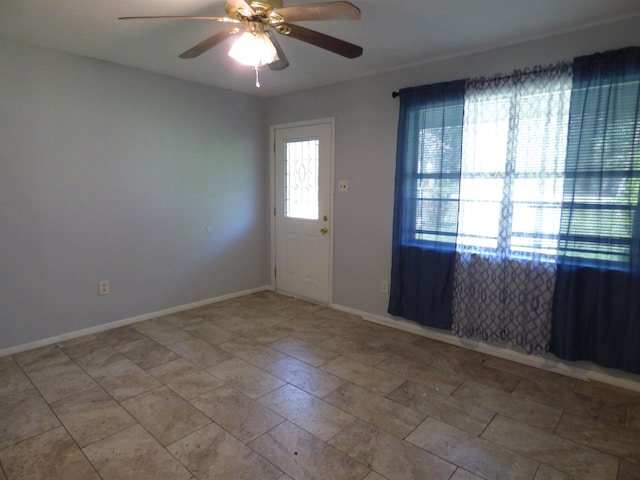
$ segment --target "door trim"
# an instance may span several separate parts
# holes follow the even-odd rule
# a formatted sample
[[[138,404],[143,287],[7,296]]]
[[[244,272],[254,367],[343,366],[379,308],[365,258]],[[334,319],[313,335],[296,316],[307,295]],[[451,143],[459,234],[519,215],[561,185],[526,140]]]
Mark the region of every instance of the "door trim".
[[[331,234],[329,240],[329,254],[328,295],[327,307],[333,304],[333,262],[334,230],[334,171],[335,149],[335,117],[326,118],[290,123],[271,125],[270,128],[269,155],[270,159],[270,177],[269,188],[270,206],[269,210],[270,226],[271,259],[270,266],[270,286],[272,290],[276,291],[276,280],[275,276],[276,260],[276,225],[274,213],[276,204],[275,195],[275,184],[276,180],[275,173],[275,132],[279,129],[313,126],[323,124],[329,124],[331,132],[330,157],[329,174],[330,178],[329,221],[329,226]]]

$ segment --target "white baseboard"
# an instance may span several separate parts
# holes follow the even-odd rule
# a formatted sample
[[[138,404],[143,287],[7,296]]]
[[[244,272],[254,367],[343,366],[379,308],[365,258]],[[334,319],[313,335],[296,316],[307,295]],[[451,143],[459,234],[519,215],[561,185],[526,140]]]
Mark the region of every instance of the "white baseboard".
[[[559,359],[550,353],[541,356],[522,353],[510,348],[493,345],[488,343],[469,339],[464,339],[442,330],[431,328],[406,320],[389,316],[381,316],[339,305],[333,304],[332,308],[359,316],[368,321],[472,350],[519,363],[588,381],[595,381],[626,389],[640,392],[640,375],[635,375],[617,370],[600,367],[590,362],[572,362]]]
[[[171,314],[216,303],[235,298],[272,289],[268,285],[255,288],[198,301],[145,314],[115,321],[75,331],[20,345],[0,349],[0,357],[15,354],[24,351],[46,346],[87,335],[93,334],[119,327],[125,326],[154,318]]]
[[[640,392],[640,375],[635,375],[618,370],[603,368],[589,362],[570,362],[559,359],[551,354],[541,356],[522,353],[510,348],[498,346],[479,341],[461,338],[445,331],[428,327],[396,317],[378,315],[336,304],[330,304],[331,308],[358,316],[368,321],[472,350],[519,363],[588,381],[596,381],[626,389]],[[103,324],[20,345],[0,349],[0,357],[10,355],[80,337],[174,313],[196,308],[263,291],[272,291],[273,287],[267,285],[232,293],[137,316]]]

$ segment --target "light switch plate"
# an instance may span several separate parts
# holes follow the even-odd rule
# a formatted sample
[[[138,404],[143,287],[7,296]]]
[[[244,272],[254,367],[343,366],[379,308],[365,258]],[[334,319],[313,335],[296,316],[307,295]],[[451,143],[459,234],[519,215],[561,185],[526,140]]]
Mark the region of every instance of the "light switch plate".
[[[338,185],[338,192],[339,192],[343,193],[348,192],[349,184],[350,183],[346,180],[339,180]]]

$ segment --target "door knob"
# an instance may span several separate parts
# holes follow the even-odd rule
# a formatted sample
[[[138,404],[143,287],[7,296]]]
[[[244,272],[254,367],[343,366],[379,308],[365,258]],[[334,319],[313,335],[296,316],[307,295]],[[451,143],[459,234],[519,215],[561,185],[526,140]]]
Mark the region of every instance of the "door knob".
[[[320,229],[320,232],[323,234],[327,234],[329,231],[330,230],[326,227],[324,227]]]

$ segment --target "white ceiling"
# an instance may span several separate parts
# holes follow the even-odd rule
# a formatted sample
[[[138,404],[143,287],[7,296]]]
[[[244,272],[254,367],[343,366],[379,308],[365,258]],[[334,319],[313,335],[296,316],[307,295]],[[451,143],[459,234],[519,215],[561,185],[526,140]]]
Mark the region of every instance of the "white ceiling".
[[[226,55],[230,44],[222,44],[195,59],[183,60],[178,55],[216,32],[229,27],[223,23],[184,20],[118,21],[118,16],[169,15],[225,15],[223,0],[0,0],[0,36],[42,46],[135,67],[184,79],[264,97],[338,82],[415,64],[551,35],[628,17],[638,17],[640,26],[640,0],[351,0],[363,12],[361,21],[329,21],[300,23],[305,26],[362,46],[365,52],[361,58],[350,60],[293,39],[279,36],[280,43],[292,65],[284,71],[274,72],[264,69],[261,73],[262,88],[255,89],[253,71],[236,63]],[[316,2],[312,0],[285,0],[285,6]]]

